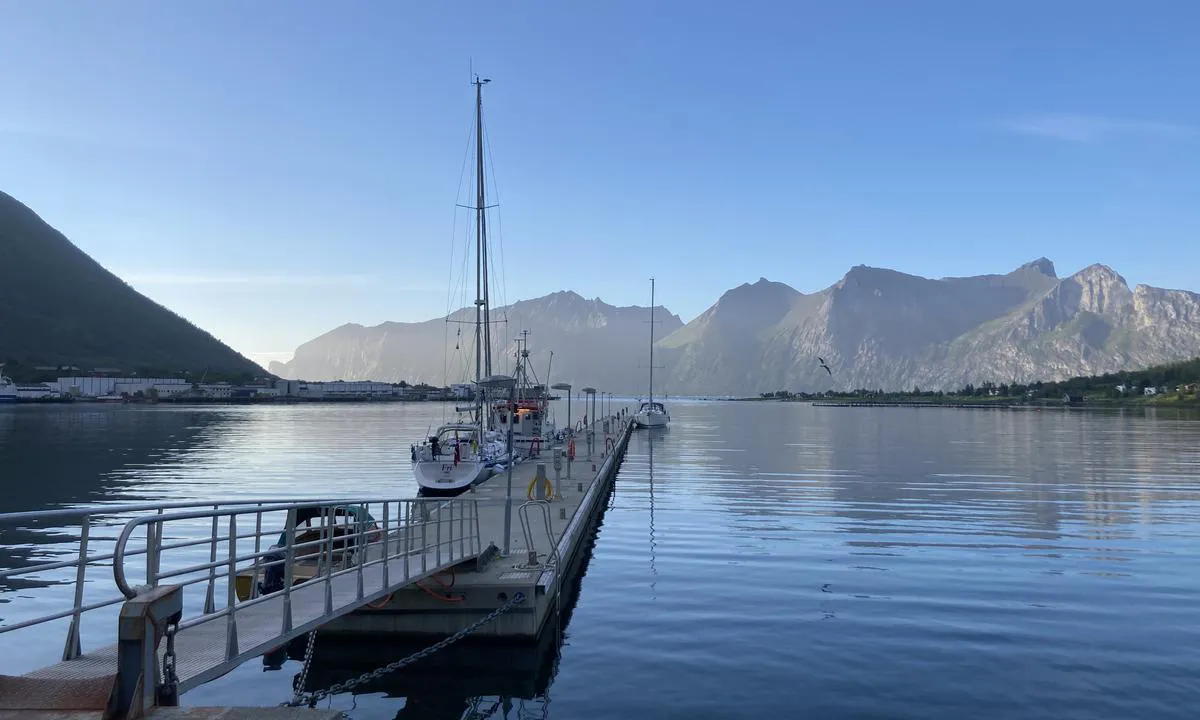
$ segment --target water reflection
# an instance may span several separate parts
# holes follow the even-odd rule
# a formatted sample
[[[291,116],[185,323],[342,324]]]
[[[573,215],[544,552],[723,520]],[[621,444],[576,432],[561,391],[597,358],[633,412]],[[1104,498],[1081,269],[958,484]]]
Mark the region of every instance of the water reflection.
[[[1172,411],[1097,413],[814,408],[802,404],[673,402],[671,430],[635,433],[601,527],[575,583],[560,630],[531,645],[464,643],[331,702],[358,720],[418,717],[558,716],[576,718],[667,716],[690,717],[1080,717],[1190,718],[1200,697],[1199,575],[1190,571],[1200,560],[1200,424]],[[405,443],[441,417],[438,405],[149,410],[153,422],[129,431],[153,439],[133,457],[112,457],[108,446],[142,447],[119,428],[136,419],[111,415],[106,430],[92,434],[91,485],[48,477],[43,503],[90,501],[110,489],[127,497],[162,498],[310,495],[335,487],[368,494],[415,494]],[[299,662],[291,658],[275,673],[253,662],[183,696],[189,705],[273,705],[290,697]],[[326,686],[417,650],[378,641],[344,648],[320,644],[309,686]],[[72,528],[24,528],[0,553],[0,563],[23,563],[40,553],[64,552],[72,545]],[[32,434],[24,407],[0,416],[0,460],[13,458],[12,437]],[[27,606],[28,597],[62,591],[55,586],[3,593],[5,615]],[[48,431],[40,455],[78,452],[72,435]],[[11,654],[0,672],[20,670],[23,654]],[[61,652],[62,633],[44,638],[50,653]],[[26,471],[40,462],[22,450]],[[21,488],[33,499],[42,487]]]
[[[0,470],[3,474],[5,492],[0,504],[0,512],[12,512],[117,500],[134,501],[147,497],[141,488],[144,472],[180,464],[220,443],[211,431],[216,427],[239,422],[239,417],[211,410],[164,409],[101,405],[53,406],[19,406],[0,410]]]

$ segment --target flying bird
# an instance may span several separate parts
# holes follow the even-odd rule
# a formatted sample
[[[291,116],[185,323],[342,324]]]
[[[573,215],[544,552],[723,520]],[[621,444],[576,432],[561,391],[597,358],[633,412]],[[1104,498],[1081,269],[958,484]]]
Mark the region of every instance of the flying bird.
[[[832,372],[830,368],[826,363],[825,359],[818,357],[819,362],[821,367],[826,370],[831,377]]]

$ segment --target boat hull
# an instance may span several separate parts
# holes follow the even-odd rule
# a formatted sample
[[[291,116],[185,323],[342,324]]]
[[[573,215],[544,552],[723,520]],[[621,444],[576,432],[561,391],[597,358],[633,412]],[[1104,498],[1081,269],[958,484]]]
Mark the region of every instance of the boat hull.
[[[413,467],[415,476],[423,494],[430,495],[441,494],[450,495],[461,493],[471,486],[487,479],[491,474],[491,467],[481,462],[467,462],[461,461],[456,463],[451,460],[437,461],[426,460],[416,462]]]
[[[664,427],[668,425],[669,421],[669,416],[664,414],[652,413],[636,413],[633,419],[635,427],[640,428]]]

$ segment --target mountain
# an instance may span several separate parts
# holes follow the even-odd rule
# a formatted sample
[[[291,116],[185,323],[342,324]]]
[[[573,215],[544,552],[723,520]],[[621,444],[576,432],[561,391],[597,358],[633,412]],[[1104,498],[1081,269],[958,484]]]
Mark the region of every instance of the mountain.
[[[858,265],[832,286],[809,295],[764,278],[729,290],[709,309],[685,325],[664,310],[667,319],[656,330],[656,387],[672,395],[749,395],[780,389],[811,392],[832,389],[956,389],[968,383],[1048,381],[1150,366],[1200,355],[1200,294],[1140,286],[1131,289],[1119,273],[1096,264],[1060,279],[1051,260],[1040,258],[1005,274],[935,279]],[[543,374],[549,350],[555,350],[553,377],[623,393],[641,393],[645,385],[647,308],[617,308],[565,291],[507,307],[509,342],[497,341],[497,357],[512,355],[511,337],[529,328],[535,369]],[[299,347],[292,363],[272,366],[272,371],[290,378],[407,380],[437,383],[471,378],[472,344],[462,337],[456,352],[454,329],[470,334],[471,327],[438,320],[421,323],[387,323],[371,328],[348,324]],[[460,310],[451,319],[469,323],[474,310]],[[445,372],[446,347],[452,351],[451,372]],[[818,364],[823,357],[833,370],[831,377]]]
[[[221,373],[264,375],[264,370],[179,316],[142,295],[86,255],[25,205],[0,191],[0,361],[12,365],[73,365],[81,368],[110,367],[130,371],[211,371]]]
[[[659,343],[676,393],[750,394],[772,389],[807,391],[860,388],[903,389],[955,389],[968,383],[1049,380],[1103,373],[1183,359],[1200,354],[1200,294],[1139,286],[1131,290],[1121,276],[1106,266],[1094,265],[1060,280],[1051,261],[1041,258],[1004,275],[930,279],[862,265],[851,269],[837,284],[809,296],[764,280],[732,290],[701,316]],[[733,321],[721,321],[724,306],[750,309]],[[822,356],[834,371],[832,377],[818,365]]]
[[[634,392],[644,385],[649,341],[648,307],[615,307],[596,299],[586,299],[573,292],[560,292],[491,310],[493,329],[493,371],[510,373],[517,340],[522,330],[529,330],[530,364],[543,383],[549,368],[551,383],[564,381],[615,392]],[[284,377],[309,380],[362,379],[389,381],[426,382],[437,385],[474,380],[474,310],[464,308],[445,318],[413,323],[386,322],[371,328],[348,323],[301,345],[289,363],[271,363],[271,372]],[[660,337],[684,326],[679,317],[658,306],[656,310],[656,331]]]

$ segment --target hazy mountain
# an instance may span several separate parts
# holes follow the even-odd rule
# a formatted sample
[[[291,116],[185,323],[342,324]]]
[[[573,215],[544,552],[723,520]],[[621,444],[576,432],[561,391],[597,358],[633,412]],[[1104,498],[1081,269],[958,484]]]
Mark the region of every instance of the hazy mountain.
[[[191,323],[143,296],[82,252],[29,208],[0,191],[0,362],[27,365],[74,365],[84,369],[100,367],[166,372],[185,370],[263,374],[263,370]]]
[[[511,373],[516,342],[522,330],[528,330],[531,367],[544,382],[553,350],[550,381],[588,385],[614,392],[632,392],[645,383],[649,336],[648,307],[615,307],[596,299],[586,299],[573,292],[559,292],[492,310],[493,336],[493,371]],[[415,323],[388,322],[370,328],[348,323],[300,346],[289,363],[272,363],[271,371],[284,377],[310,379],[370,379],[389,381],[427,382],[434,384],[471,381],[474,377],[474,309],[462,309],[445,318]],[[660,337],[682,327],[682,321],[664,308],[656,309],[656,327]]]
[[[1200,355],[1200,295],[1140,286],[1131,290],[1117,272],[1097,264],[1060,280],[1051,261],[1042,258],[1002,275],[933,279],[858,265],[830,288],[807,295],[766,278],[729,290],[709,309],[685,325],[663,311],[664,324],[657,328],[656,389],[675,395],[755,394],[770,390],[811,391],[860,388],[905,389],[955,389],[967,383],[1050,380],[1142,367]],[[529,328],[537,372],[543,375],[549,350],[554,349],[554,377],[618,392],[644,392],[646,371],[647,309],[618,308],[565,291],[508,307],[508,337]],[[453,328],[469,334],[471,327],[438,320],[411,324],[387,323],[370,329],[348,324],[299,347],[294,362],[271,369],[288,377],[443,381],[468,377],[473,345],[463,337],[448,375],[443,370],[448,327],[450,349],[454,348]],[[820,356],[834,369],[832,378],[818,365]],[[469,322],[472,311],[463,310],[453,318]]]
[[[1131,291],[1120,274],[1097,264],[1066,278],[1057,279],[1052,262],[1043,258],[1005,274],[935,280],[858,265],[831,287],[807,296],[766,280],[730,291],[705,313],[660,343],[676,392],[749,394],[772,389],[800,391],[864,388],[909,389],[916,385],[926,389],[955,389],[969,382],[1055,380],[1150,365],[1200,355],[1200,294],[1139,286]],[[822,356],[833,370],[832,378],[818,365]]]

